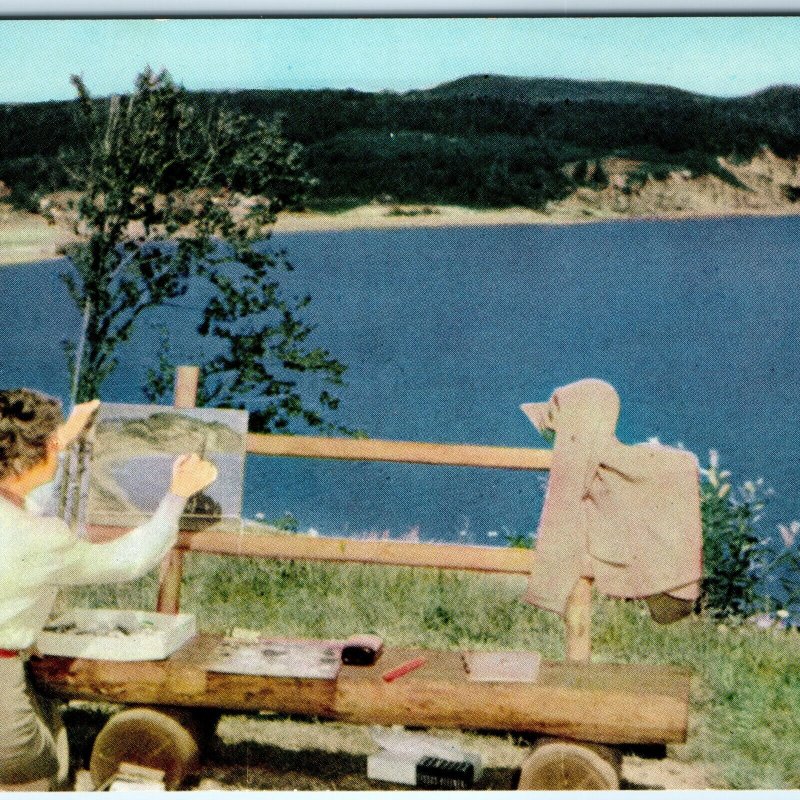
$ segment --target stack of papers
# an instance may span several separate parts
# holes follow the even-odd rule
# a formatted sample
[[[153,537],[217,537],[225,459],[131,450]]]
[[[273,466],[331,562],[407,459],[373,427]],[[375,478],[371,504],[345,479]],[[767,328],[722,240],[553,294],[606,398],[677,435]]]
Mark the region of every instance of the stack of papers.
[[[415,786],[424,785],[429,788],[468,788],[482,775],[482,760],[479,753],[463,750],[458,743],[425,734],[407,732],[401,728],[386,729],[379,726],[372,726],[369,730],[375,743],[381,748],[379,752],[368,756],[367,763],[367,775],[369,779]],[[460,779],[447,781],[447,775],[437,776],[437,766],[440,772],[455,771]]]
[[[524,652],[509,651],[505,652],[468,652],[463,654],[465,666],[469,680],[483,682],[533,682],[537,680],[541,662],[541,654],[534,652]]]
[[[166,791],[164,771],[137,764],[122,762],[119,767],[117,773],[109,786],[109,791],[113,792],[124,791]]]

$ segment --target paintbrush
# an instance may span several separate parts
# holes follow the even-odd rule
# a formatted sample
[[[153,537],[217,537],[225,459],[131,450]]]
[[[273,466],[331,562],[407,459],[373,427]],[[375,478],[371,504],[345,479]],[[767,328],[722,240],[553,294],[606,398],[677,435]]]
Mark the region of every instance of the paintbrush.
[[[221,519],[222,508],[219,503],[201,490],[188,499],[180,523],[181,530],[198,531],[211,526]],[[205,460],[209,441],[209,433],[205,432],[198,454],[201,459]]]

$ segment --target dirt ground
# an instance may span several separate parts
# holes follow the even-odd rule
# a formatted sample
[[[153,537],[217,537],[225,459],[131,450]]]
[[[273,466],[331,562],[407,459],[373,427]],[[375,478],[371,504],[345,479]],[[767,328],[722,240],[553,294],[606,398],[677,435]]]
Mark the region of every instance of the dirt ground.
[[[411,787],[369,780],[366,776],[367,755],[378,750],[367,727],[331,722],[302,720],[265,714],[256,716],[224,716],[199,771],[183,788],[195,790],[333,790],[346,791],[407,789]],[[640,790],[661,789],[672,790],[713,788],[708,766],[681,760],[681,747],[657,748],[624,753],[622,769],[622,788]],[[522,738],[506,734],[478,734],[453,731],[427,731],[480,754],[486,769],[475,789],[503,790],[516,788],[520,764],[530,744]],[[93,789],[87,769],[92,741],[107,717],[106,713],[71,707],[65,717],[70,731],[73,764],[76,770],[75,789],[85,791]]]

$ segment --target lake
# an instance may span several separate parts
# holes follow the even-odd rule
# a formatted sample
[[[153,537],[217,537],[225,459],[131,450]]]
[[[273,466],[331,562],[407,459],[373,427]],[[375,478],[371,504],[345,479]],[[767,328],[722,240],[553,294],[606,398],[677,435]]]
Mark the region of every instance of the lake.
[[[623,401],[618,437],[629,444],[655,437],[666,444],[682,443],[707,463],[708,450],[718,449],[722,467],[732,470],[735,483],[762,477],[775,491],[764,524],[800,518],[800,442],[796,434],[800,409],[797,310],[800,300],[800,217],[665,222],[644,221],[565,226],[443,228],[280,235],[273,243],[286,248],[297,270],[286,278],[285,287],[315,298],[306,317],[317,325],[314,340],[350,366],[336,421],[380,438],[540,447],[545,445],[518,408],[521,402],[546,400],[554,387],[591,375],[615,385]],[[302,526],[328,535],[420,535],[421,539],[502,544],[506,534],[534,531],[542,499],[541,476],[530,472],[257,458],[248,459],[244,514],[272,519],[290,511]],[[29,385],[65,397],[68,386],[59,340],[78,331],[80,322],[57,277],[61,266],[52,263],[0,269],[0,320],[4,349],[2,385]],[[103,399],[136,403],[159,336],[154,327],[162,322],[187,334],[172,350],[181,363],[199,360],[203,342],[193,331],[202,298],[189,294],[178,305],[142,321],[138,339],[126,348]]]

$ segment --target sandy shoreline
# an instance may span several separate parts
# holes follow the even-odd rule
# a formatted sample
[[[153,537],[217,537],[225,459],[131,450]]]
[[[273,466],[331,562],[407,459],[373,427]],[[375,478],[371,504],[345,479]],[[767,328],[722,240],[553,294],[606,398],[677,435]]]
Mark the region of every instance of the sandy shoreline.
[[[522,208],[494,209],[481,210],[455,206],[404,206],[398,214],[395,206],[368,205],[334,215],[315,212],[287,213],[280,216],[274,232],[293,233],[424,227],[509,226],[534,225],[576,225],[615,222],[648,221],[681,221],[735,217],[771,217],[800,215],[800,209],[788,208],[784,205],[770,208],[733,208],[722,211],[700,211],[696,209],[646,214],[627,214],[599,211],[582,207],[557,207],[546,212]]]
[[[316,212],[287,212],[281,215],[274,229],[274,233],[302,233],[409,228],[592,224],[615,221],[678,221],[745,216],[794,216],[799,213],[783,206],[772,208],[737,208],[705,213],[692,210],[644,215],[630,215],[600,212],[587,209],[557,208],[552,211],[542,212],[524,208],[481,210],[455,206],[393,206],[370,204],[336,214]],[[11,265],[51,260],[59,257],[62,248],[75,238],[65,228],[49,225],[37,215],[6,211],[0,215],[0,265]]]

